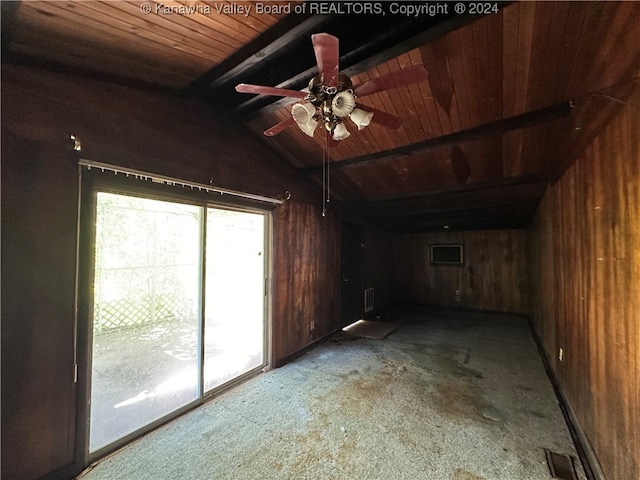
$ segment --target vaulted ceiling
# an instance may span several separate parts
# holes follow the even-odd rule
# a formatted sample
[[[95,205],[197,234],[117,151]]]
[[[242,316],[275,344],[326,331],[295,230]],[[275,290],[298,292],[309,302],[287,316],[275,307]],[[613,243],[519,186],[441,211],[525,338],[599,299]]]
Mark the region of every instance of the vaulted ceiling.
[[[428,80],[365,97],[367,105],[402,118],[402,126],[395,131],[373,124],[360,131],[350,126],[351,136],[328,149],[331,194],[348,208],[391,231],[404,232],[457,229],[518,228],[529,224],[548,182],[557,178],[614,113],[640,88],[640,2],[507,2],[491,4],[486,14],[454,12],[454,4],[429,4],[440,11],[398,12],[394,5],[424,6],[425,2],[331,2],[323,1],[227,2],[229,1],[44,1],[2,2],[2,60],[69,72],[133,86],[198,98],[264,141],[265,148],[272,148],[303,175],[321,181],[326,138],[318,131],[312,139],[294,126],[271,138],[261,132],[290,116],[291,98],[238,94],[233,87],[240,82],[302,90],[317,72],[311,35],[323,31],[340,38],[340,69],[357,84],[411,65],[425,65]]]

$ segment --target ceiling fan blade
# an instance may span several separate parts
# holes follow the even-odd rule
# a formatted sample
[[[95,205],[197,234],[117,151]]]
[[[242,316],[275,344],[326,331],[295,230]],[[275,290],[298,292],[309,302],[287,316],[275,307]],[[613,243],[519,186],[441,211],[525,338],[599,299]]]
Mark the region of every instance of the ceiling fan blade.
[[[248,84],[241,83],[235,87],[236,91],[242,93],[250,93],[257,94],[299,98],[304,99],[307,95],[307,93],[300,91],[279,88]]]
[[[357,103],[357,107],[365,111],[370,112],[374,114],[370,121],[372,122],[390,129],[395,130],[399,128],[402,124],[402,119],[394,115],[388,113],[363,104]]]
[[[327,86],[337,87],[338,83],[339,61],[339,39],[333,36],[325,33],[321,33],[312,35],[312,41],[316,58],[318,69],[322,83]]]
[[[428,75],[426,69],[421,65],[414,65],[370,80],[359,85],[354,89],[354,93],[358,96],[364,96],[390,89],[392,89],[426,80]]]
[[[292,126],[295,125],[295,121],[293,117],[290,117],[276,124],[263,132],[265,136],[274,136]]]

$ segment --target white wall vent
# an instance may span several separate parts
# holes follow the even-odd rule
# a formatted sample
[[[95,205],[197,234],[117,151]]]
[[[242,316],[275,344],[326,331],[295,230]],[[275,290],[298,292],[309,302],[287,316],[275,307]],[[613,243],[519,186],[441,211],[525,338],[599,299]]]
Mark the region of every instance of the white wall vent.
[[[366,313],[372,311],[374,308],[374,290],[373,288],[369,288],[364,290],[364,312]]]

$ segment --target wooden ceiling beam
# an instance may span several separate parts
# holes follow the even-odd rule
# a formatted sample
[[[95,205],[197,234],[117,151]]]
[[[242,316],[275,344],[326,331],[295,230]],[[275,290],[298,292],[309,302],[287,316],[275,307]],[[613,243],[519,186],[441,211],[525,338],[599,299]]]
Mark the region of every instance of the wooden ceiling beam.
[[[368,217],[389,230],[396,232],[440,231],[447,230],[493,229],[525,228],[530,222],[537,208],[538,202],[522,202],[507,206],[491,207],[482,206],[470,209],[464,209],[448,212],[444,212],[406,217],[388,217],[384,218],[372,216]]]
[[[365,202],[354,203],[357,205],[367,205],[384,207],[385,205],[400,201],[417,200],[426,197],[444,196],[476,192],[501,190],[520,186],[540,188],[544,190],[548,181],[544,175],[538,174],[530,174],[514,177],[500,178],[489,181],[454,185],[427,190],[403,193],[387,196],[383,198],[372,199]]]
[[[526,184],[521,186],[500,188],[479,191],[436,195],[427,195],[417,198],[386,203],[358,204],[357,207],[362,211],[377,217],[385,217],[437,213],[444,211],[453,211],[470,208],[474,208],[479,205],[488,206],[507,206],[523,202],[538,202],[542,197],[546,189],[546,182],[544,183]]]
[[[565,118],[572,112],[573,106],[571,102],[562,102],[544,108],[492,122],[468,129],[400,147],[340,161],[332,162],[331,167],[333,171],[340,169],[366,165],[393,160],[398,157],[423,153],[446,147],[457,145],[491,136],[502,135],[509,132]],[[314,165],[301,169],[302,173],[309,175],[316,175],[322,172],[322,165]]]
[[[382,222],[386,219],[413,222],[413,219],[432,218],[439,218],[443,215],[450,216],[472,216],[479,212],[484,212],[485,210],[506,209],[525,207],[539,204],[540,197],[526,197],[514,199],[504,198],[495,201],[479,203],[475,205],[450,205],[435,207],[429,207],[425,208],[378,212],[371,210],[365,211],[370,218],[375,218]]]
[[[463,222],[451,222],[447,223],[449,228],[444,228],[442,223],[438,223],[415,225],[408,224],[394,225],[381,225],[382,229],[398,234],[403,234],[433,232],[475,231],[482,230],[500,230],[523,229],[528,227],[530,220],[524,217],[511,220],[506,220],[498,215],[487,219],[473,219]]]
[[[282,49],[298,38],[308,36],[320,26],[329,20],[329,16],[288,15],[261,35],[238,50],[228,58],[195,80],[182,92],[186,95],[194,95],[203,94],[208,91],[230,82],[240,83],[239,79],[251,69],[258,67],[260,63],[268,61],[271,57],[282,53]]]

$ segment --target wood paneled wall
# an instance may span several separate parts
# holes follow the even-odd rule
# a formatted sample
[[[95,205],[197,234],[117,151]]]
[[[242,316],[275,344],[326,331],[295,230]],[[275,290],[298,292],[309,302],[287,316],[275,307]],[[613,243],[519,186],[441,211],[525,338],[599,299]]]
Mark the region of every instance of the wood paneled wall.
[[[275,197],[288,189],[293,199],[274,213],[275,261],[273,347],[278,359],[330,330],[339,315],[338,213],[323,220],[316,205],[321,197],[315,186],[283,164],[261,141],[213,115],[209,108],[199,103],[70,76],[3,64],[2,74],[2,478],[28,480],[51,474],[53,478],[63,478],[73,467],[75,439],[76,390],[73,381],[73,337],[78,179],[76,160],[64,147],[72,133],[81,138],[85,158],[217,186]],[[312,333],[309,327],[311,321],[316,322]]]
[[[320,205],[287,202],[284,206],[276,210],[275,220],[276,226],[274,273],[275,291],[273,321],[275,342],[274,363],[278,366],[290,356],[341,327],[340,304],[340,284],[335,282],[340,278],[341,254],[341,222],[348,221],[362,226],[364,239],[363,260],[363,288],[374,288],[376,311],[389,307],[393,303],[392,286],[391,249],[392,235],[355,216],[332,208],[328,210],[326,217],[322,217]]]
[[[555,373],[584,434],[588,438],[607,480],[640,479],[640,171],[640,128],[639,99],[637,95],[624,105],[617,101],[620,112],[590,144],[581,156],[547,192],[530,229],[531,300],[530,311]],[[559,358],[559,348],[564,352],[563,362]]]
[[[315,205],[289,201],[277,209],[275,214],[274,303],[273,310],[274,362],[277,366],[289,355],[303,348],[340,327],[340,283],[340,219],[339,212],[329,209],[323,218],[320,202]]]
[[[314,185],[306,181],[270,149],[268,145],[224,118],[216,117],[209,107],[199,102],[93,81],[83,78],[46,72],[7,64],[2,69],[3,96],[2,111],[3,127],[17,136],[59,148],[74,134],[82,141],[82,157],[93,160],[166,175],[201,183],[276,197],[288,189],[298,201],[317,201]]]
[[[77,218],[77,166],[65,161],[64,152],[52,151],[44,144],[23,139],[5,131],[3,124],[2,145],[2,385],[2,478],[19,480],[37,478],[49,472],[73,463],[76,393],[73,377],[74,353],[73,332]]]
[[[393,255],[395,299],[401,301],[454,306],[495,311],[526,313],[527,303],[526,230],[497,230],[493,231],[448,232],[398,235],[394,238]],[[464,266],[430,265],[430,248],[430,244],[464,244]],[[455,290],[461,290],[460,302],[455,301]]]

